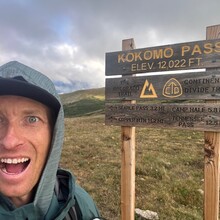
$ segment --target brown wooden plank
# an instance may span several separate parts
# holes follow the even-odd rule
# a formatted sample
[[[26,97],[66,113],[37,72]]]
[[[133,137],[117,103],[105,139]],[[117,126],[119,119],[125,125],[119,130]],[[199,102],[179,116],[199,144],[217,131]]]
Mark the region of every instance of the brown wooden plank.
[[[184,129],[204,131],[220,131],[220,104],[210,104],[206,103],[198,104],[191,103],[185,104],[136,104],[111,104],[107,103],[106,106],[106,114],[105,121],[106,125],[127,126],[137,126],[144,127],[161,128]]]
[[[220,99],[220,71],[213,71],[206,72],[196,72],[176,74],[169,74],[145,76],[134,77],[112,78],[107,78],[106,81],[105,96],[106,100],[128,100],[132,99],[139,100],[187,100],[194,99],[207,100]]]
[[[105,73],[107,76],[116,75],[124,75],[131,74],[152,72],[177,70],[196,69],[207,68],[220,67],[220,42],[219,38],[214,40],[208,40],[192,42],[162,46],[146,48],[125,51],[121,51],[113,52],[106,53],[106,68]]]
[[[218,129],[217,132],[209,132],[207,131],[204,133],[205,143],[204,149],[205,153],[204,162],[204,219],[207,220],[218,220],[219,218],[219,202],[220,170],[220,134]],[[208,40],[213,39],[220,39],[220,25],[214,25],[216,26],[211,26],[207,27],[206,32],[206,37]],[[218,101],[214,101],[212,102],[219,103],[219,101]],[[211,71],[208,68],[207,71]]]
[[[124,220],[133,220],[135,217],[135,162],[135,127],[125,126],[121,128],[121,219]],[[125,51],[130,49],[134,49],[135,47],[134,39],[127,39],[122,41],[122,50]],[[124,101],[125,103],[130,104],[137,102],[135,100],[133,101]]]

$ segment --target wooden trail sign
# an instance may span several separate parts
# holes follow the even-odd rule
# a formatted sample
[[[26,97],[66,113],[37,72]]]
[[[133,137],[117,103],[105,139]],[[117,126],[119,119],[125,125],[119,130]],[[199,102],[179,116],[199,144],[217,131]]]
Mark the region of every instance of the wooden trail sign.
[[[121,184],[121,213],[122,220],[134,220],[135,194],[135,126],[140,126],[156,128],[186,129],[204,131],[205,142],[204,191],[204,220],[218,220],[219,216],[219,197],[220,175],[220,101],[216,101],[220,99],[220,25],[207,27],[207,40],[194,42],[139,49],[134,49],[134,44],[133,39],[123,40],[123,47],[122,51],[110,53],[106,53],[106,76],[120,75],[123,77],[117,78],[106,78],[106,125],[114,125],[121,126],[122,157]],[[136,104],[136,100],[156,100],[204,100],[208,103],[182,103]],[[205,72],[198,72],[156,75],[149,75],[148,72],[157,72],[178,70],[201,69],[207,68]],[[136,76],[135,73],[148,73],[144,76]],[[122,102],[116,104],[114,100]]]
[[[216,131],[220,130],[220,104],[199,104],[189,103],[187,104],[124,104],[106,104],[106,125],[129,126],[149,127],[156,128],[163,128],[182,129],[204,131]]]
[[[116,75],[126,75],[130,74],[151,72],[166,71],[179,70],[194,69],[211,68],[220,67],[220,40],[219,39],[215,40],[209,40],[183,43],[179,44],[170,45],[155,47],[132,50],[126,51],[121,51],[109,53],[106,53],[106,70],[105,72],[107,76]]]
[[[179,100],[200,99],[204,100],[211,99],[220,99],[220,71],[213,71],[215,70],[207,72],[196,72],[176,74],[155,75],[151,75],[135,77],[111,78],[106,78],[106,99],[110,101],[111,100],[133,100],[131,99],[140,100]]]

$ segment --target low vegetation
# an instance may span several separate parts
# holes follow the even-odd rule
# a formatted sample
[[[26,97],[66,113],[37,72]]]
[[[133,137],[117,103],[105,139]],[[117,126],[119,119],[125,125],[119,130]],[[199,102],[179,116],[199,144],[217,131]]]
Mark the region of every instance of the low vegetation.
[[[75,103],[70,103],[64,106],[64,111],[66,116],[67,115],[69,117],[76,117],[88,115],[95,114],[103,112],[104,106],[104,101],[96,98],[87,98],[74,102]]]
[[[203,188],[203,136],[202,132],[183,131],[158,129],[138,128],[136,130],[136,207],[146,210],[146,209],[154,211],[158,213],[160,219],[171,220],[177,219],[181,220],[202,219],[203,205],[203,196],[201,192]],[[111,220],[116,220],[120,219],[120,163],[121,159],[120,142],[120,138],[121,132],[119,127],[107,126],[104,123],[104,115],[96,115],[87,117],[66,118],[66,133],[61,165],[70,170],[77,176],[77,180],[92,196],[96,202],[104,218]]]
[[[100,88],[98,89],[94,89],[77,91],[70,93],[61,95],[61,99],[63,104],[64,104],[64,108],[65,116],[68,117],[77,117],[81,116],[99,114],[104,112],[105,99],[104,96],[104,88]]]
[[[204,152],[203,154],[204,141],[203,132],[198,132],[179,130],[156,129],[144,128],[136,128],[136,207],[145,210],[150,210],[158,213],[160,219],[165,220],[201,220],[203,213],[203,164]],[[79,183],[91,194],[100,210],[103,217],[109,220],[120,220],[120,186],[121,148],[120,144],[121,134],[121,128],[113,126],[106,126],[104,122],[104,89],[72,93],[62,96],[66,116],[65,121],[66,128],[64,148],[62,155],[61,166],[70,170],[74,173]]]

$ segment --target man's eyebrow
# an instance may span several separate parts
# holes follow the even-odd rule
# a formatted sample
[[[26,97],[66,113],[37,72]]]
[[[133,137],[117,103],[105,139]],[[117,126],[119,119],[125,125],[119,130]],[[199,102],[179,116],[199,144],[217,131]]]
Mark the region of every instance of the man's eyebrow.
[[[31,115],[35,115],[33,114],[40,115],[38,114],[43,115],[41,114],[46,115],[47,115],[46,111],[45,111],[38,109],[34,109],[30,108],[32,109],[25,109],[21,112],[23,112],[23,114]]]

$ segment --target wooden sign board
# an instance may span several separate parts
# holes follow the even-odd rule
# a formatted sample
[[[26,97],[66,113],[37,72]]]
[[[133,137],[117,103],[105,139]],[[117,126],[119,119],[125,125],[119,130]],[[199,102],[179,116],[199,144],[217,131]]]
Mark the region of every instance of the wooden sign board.
[[[195,104],[189,103],[187,104],[124,104],[106,104],[106,115],[105,119],[106,125],[127,126],[137,126],[144,127],[161,128],[184,129],[204,131],[220,131],[220,104],[209,104],[211,103]]]
[[[185,43],[163,46],[153,47],[147,48],[116,52],[106,53],[106,70],[105,72],[107,76],[116,75],[126,75],[131,74],[152,72],[161,71],[183,70],[190,69],[213,68],[220,67],[220,38],[215,40],[208,40]]]
[[[201,99],[205,100],[212,99],[220,99],[220,71],[209,71],[207,72],[196,72],[176,74],[151,75],[151,76],[132,77],[108,78],[106,80],[106,89],[105,87],[106,95],[105,93],[106,100],[150,100],[154,99],[163,100],[176,100]]]

